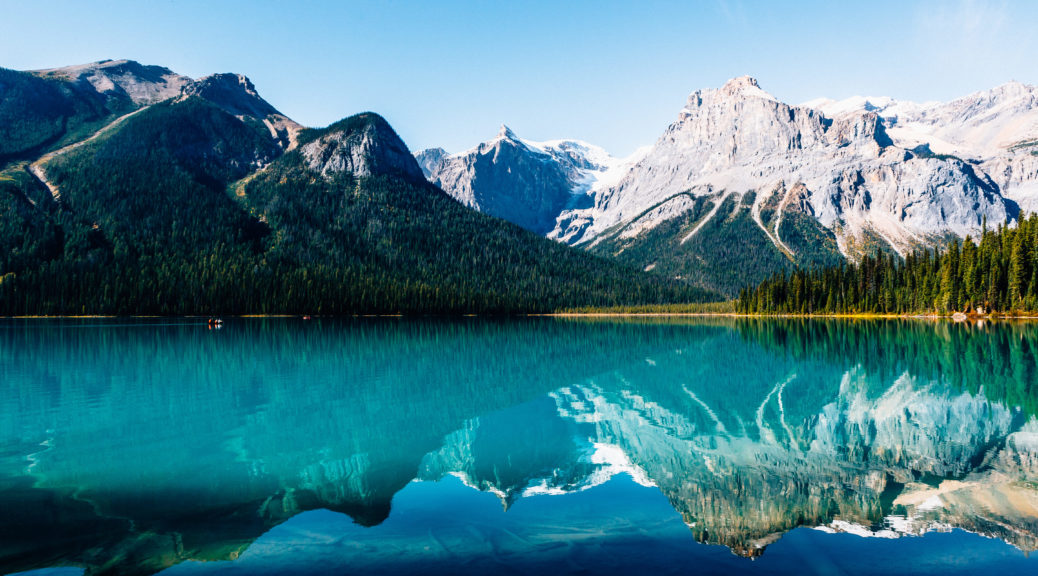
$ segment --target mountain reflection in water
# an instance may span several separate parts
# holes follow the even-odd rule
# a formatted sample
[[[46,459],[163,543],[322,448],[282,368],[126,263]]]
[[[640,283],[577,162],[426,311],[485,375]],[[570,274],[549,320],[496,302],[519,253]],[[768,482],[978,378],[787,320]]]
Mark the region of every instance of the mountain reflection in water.
[[[888,537],[960,529],[997,538],[1028,552],[1038,547],[1038,326],[1026,324],[967,325],[915,321],[675,320],[335,320],[231,320],[218,332],[190,322],[6,320],[0,329],[0,572],[64,565],[85,565],[90,573],[149,574],[186,560],[234,560],[262,535],[303,511],[325,509],[352,517],[358,541],[389,518],[394,497],[416,480],[438,481],[450,477],[498,498],[505,509],[533,496],[608,493],[620,473],[631,494],[657,494],[683,519],[685,537],[754,558],[797,526]],[[458,523],[476,513],[458,504]]]

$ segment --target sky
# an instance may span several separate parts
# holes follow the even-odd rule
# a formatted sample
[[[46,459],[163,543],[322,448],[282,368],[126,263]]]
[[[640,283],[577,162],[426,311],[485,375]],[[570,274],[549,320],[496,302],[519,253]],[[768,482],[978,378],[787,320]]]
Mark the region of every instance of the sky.
[[[553,0],[420,1],[110,0],[0,0],[4,31],[0,38],[0,67],[28,70],[123,58],[161,65],[195,78],[218,72],[244,73],[253,81],[262,96],[286,115],[307,126],[322,126],[364,110],[385,116],[413,151],[437,145],[455,153],[494,137],[503,123],[528,140],[575,138],[598,144],[620,157],[655,141],[679,112],[691,91],[719,86],[732,77],[750,75],[778,99],[795,104],[819,97],[884,96],[916,101],[949,100],[1014,80],[1038,85],[1038,1],[945,0],[846,2],[836,0],[793,2],[739,0],[665,1]]]

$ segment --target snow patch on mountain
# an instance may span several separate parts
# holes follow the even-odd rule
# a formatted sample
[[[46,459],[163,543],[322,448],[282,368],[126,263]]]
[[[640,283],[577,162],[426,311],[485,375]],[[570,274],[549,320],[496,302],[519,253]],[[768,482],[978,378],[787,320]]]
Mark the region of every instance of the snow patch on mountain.
[[[791,259],[797,254],[781,235],[783,219],[792,207],[832,233],[840,253],[852,259],[875,248],[877,242],[901,254],[957,236],[977,233],[983,223],[1011,223],[1020,211],[1038,211],[1038,88],[1014,82],[948,102],[909,102],[881,96],[857,96],[841,100],[821,98],[794,107],[778,100],[749,76],[732,79],[719,88],[694,91],[677,117],[655,144],[621,160],[592,144],[576,140],[528,141],[503,125],[495,138],[455,155],[429,150],[418,155],[427,177],[461,202],[569,244],[592,247],[609,238],[629,241],[675,218],[686,217],[704,200],[710,203],[680,236],[686,242],[700,234],[726,198],[746,203],[765,240]],[[768,223],[760,216],[764,207],[773,212]]]
[[[920,104],[888,98],[850,98],[839,102],[823,99],[814,100],[804,104],[832,117],[872,109],[878,113],[888,127],[887,133],[896,145],[906,149],[922,147],[931,154],[957,156],[975,163],[996,182],[1001,194],[1027,212],[1038,211],[1038,137],[1038,87],[1013,81],[989,90],[980,91],[947,103],[931,102]]]
[[[634,163],[641,159],[649,149],[640,149],[626,159],[615,158],[602,148],[580,140],[564,139],[537,141],[521,138],[506,125],[502,125],[496,137],[457,154],[446,154],[440,149],[429,149],[415,154],[426,176],[463,204],[484,212],[507,219],[533,231],[546,234],[557,228],[557,217],[564,211],[590,205],[594,196],[618,182]]]
[[[979,228],[985,216],[990,222],[1003,222],[1012,215],[991,180],[963,161],[917,154],[897,145],[888,134],[884,111],[905,109],[889,99],[858,99],[844,103],[822,102],[814,104],[840,113],[831,118],[818,109],[786,105],[762,90],[752,78],[735,78],[718,89],[697,91],[647,155],[614,186],[597,195],[593,207],[578,209],[559,217],[560,227],[549,235],[590,246],[607,231],[637,220],[639,233],[680,214],[661,214],[657,209],[682,194],[719,199],[728,194],[755,194],[755,207],[768,200],[772,192],[802,185],[811,212],[823,226],[835,231],[841,251],[851,257],[858,239],[876,234],[901,253],[950,233],[962,236]],[[767,237],[781,251],[790,253],[783,241],[757,221]]]
[[[820,99],[809,101],[804,106],[818,110],[827,116],[835,118],[844,114],[865,111],[876,111],[889,126],[888,133],[897,145],[909,148],[922,144],[928,144],[934,153],[959,155],[970,158],[983,159],[998,155],[1014,145],[1038,135],[1038,88],[1017,82],[1010,82],[990,90],[980,91],[947,103],[937,102],[917,103],[884,97],[870,98],[854,97],[839,101]]]

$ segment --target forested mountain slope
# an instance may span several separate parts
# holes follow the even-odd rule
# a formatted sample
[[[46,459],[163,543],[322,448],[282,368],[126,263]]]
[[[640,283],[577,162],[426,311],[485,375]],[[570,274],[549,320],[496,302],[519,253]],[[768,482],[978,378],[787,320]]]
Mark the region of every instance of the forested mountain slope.
[[[304,130],[260,98],[253,85],[242,75],[222,74],[184,83],[174,96],[121,75],[109,86],[94,71],[92,81],[52,79],[48,73],[14,73],[28,87],[72,91],[82,85],[109,87],[108,98],[125,107],[97,112],[97,129],[82,132],[70,147],[61,132],[26,140],[0,175],[0,314],[146,314],[547,312],[570,306],[676,302],[711,298],[710,294],[670,280],[652,276],[547,240],[509,223],[466,208],[423,179],[421,169],[389,124],[375,113],[356,115],[322,130]],[[4,91],[2,110],[33,109],[26,91]],[[166,87],[181,77],[161,76]]]
[[[797,314],[872,313],[898,314],[935,312],[942,313],[1017,314],[1038,311],[1038,215],[1032,214],[1014,227],[984,228],[978,239],[951,240],[942,251],[923,249],[908,254],[903,261],[888,255],[867,256],[857,263],[775,275],[756,286],[741,290],[737,306],[740,312]]]

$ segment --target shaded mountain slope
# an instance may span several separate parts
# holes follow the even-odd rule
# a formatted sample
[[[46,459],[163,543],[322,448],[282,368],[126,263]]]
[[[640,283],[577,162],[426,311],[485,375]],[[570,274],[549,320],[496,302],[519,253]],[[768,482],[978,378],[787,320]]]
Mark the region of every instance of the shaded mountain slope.
[[[354,282],[337,289],[353,291],[342,296],[366,309],[413,311],[546,311],[579,303],[659,302],[685,298],[701,299],[707,294],[636,273],[622,266],[551,242],[506,222],[477,213],[457,203],[438,188],[424,181],[418,165],[383,118],[370,113],[354,116],[325,130],[303,132],[299,151],[290,153],[248,183],[243,192],[249,209],[278,230],[269,254],[277,261],[295,264],[318,261],[320,270],[358,275]]]
[[[5,215],[0,245],[10,248],[0,264],[0,314],[130,314],[547,312],[566,306],[675,302],[711,298],[709,293],[659,278],[560,245],[464,207],[424,180],[420,166],[387,122],[375,114],[360,114],[319,130],[301,128],[262,99],[245,76],[224,73],[185,83],[175,97],[151,103],[167,92],[127,81],[125,75],[99,78],[96,72],[77,84],[106,87],[132,111],[139,101],[148,106],[109,125],[91,138],[32,164],[38,183],[17,167],[2,173],[0,207]]]

